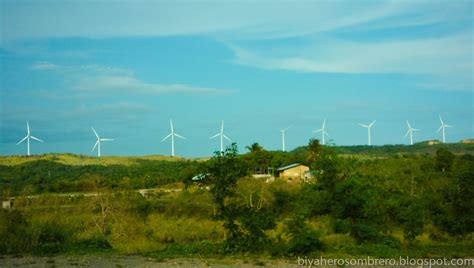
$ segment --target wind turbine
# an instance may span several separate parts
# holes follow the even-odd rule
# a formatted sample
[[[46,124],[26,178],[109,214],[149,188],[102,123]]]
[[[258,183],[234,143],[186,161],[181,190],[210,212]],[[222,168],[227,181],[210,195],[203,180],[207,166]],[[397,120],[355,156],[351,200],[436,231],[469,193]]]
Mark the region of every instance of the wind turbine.
[[[408,127],[408,131],[407,131],[405,136],[406,138],[409,134],[410,136],[410,145],[413,145],[413,131],[419,131],[419,129],[412,128],[409,122],[407,120],[406,122]]]
[[[290,126],[286,127],[288,128],[282,129],[280,131],[282,135],[282,151],[284,152],[286,151],[285,144],[285,132],[290,128],[292,127]]]
[[[37,140],[35,141],[44,142],[38,138],[35,137],[31,135],[30,126],[29,128],[29,123],[28,121],[26,122],[27,126],[27,134],[23,139],[19,141],[16,145],[18,145],[27,140],[27,155],[30,156],[30,139]]]
[[[449,128],[453,126],[444,123],[441,117],[441,115],[439,115],[439,117],[441,124],[440,128],[436,131],[439,132],[442,130],[442,140],[444,144],[445,142],[445,128]]]
[[[175,156],[174,139],[174,137],[177,137],[182,139],[186,139],[186,138],[176,133],[175,133],[172,120],[170,118],[170,126],[171,130],[170,134],[169,134],[160,141],[162,142],[166,140],[171,137],[172,156],[173,157]]]
[[[231,142],[231,139],[227,137],[224,133],[224,122],[223,120],[221,124],[221,128],[220,132],[213,136],[208,139],[210,139],[217,138],[215,137],[220,137],[220,149],[221,155],[223,154],[224,150],[224,138],[230,142]]]
[[[94,128],[92,126],[91,128],[95,135],[97,139],[95,145],[93,146],[92,151],[93,152],[96,148],[97,146],[98,157],[101,157],[101,142],[104,141],[113,141],[113,139],[104,138],[100,138],[98,134]]]
[[[322,128],[318,130],[313,131],[313,133],[321,132],[322,138],[322,143],[324,146],[325,142],[325,136],[326,136],[330,137],[328,133],[328,132],[325,131],[325,127],[326,119],[324,119],[322,126]]]
[[[371,127],[375,124],[376,120],[372,121],[369,125],[360,124],[359,122],[359,125],[368,129],[368,145],[371,146]]]

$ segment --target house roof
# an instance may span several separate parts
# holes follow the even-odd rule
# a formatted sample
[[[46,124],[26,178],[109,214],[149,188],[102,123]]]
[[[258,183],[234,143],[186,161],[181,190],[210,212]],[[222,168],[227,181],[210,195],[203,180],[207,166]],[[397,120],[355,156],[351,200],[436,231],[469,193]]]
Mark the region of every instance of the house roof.
[[[298,166],[303,165],[299,163],[295,163],[293,164],[292,164],[282,167],[278,169],[277,170],[277,171],[281,171],[292,168]]]

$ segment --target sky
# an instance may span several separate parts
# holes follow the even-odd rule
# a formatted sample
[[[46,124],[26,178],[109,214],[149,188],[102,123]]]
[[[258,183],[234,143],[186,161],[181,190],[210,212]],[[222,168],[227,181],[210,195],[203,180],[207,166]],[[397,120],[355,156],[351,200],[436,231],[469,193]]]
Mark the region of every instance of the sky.
[[[225,120],[225,134],[238,144],[240,152],[246,152],[245,146],[257,141],[268,150],[281,150],[281,129],[291,126],[286,133],[286,146],[288,150],[307,144],[310,138],[321,138],[320,133],[314,133],[325,119],[330,142],[337,145],[367,145],[367,130],[359,126],[377,120],[372,129],[372,144],[408,144],[406,119],[420,132],[414,133],[414,141],[441,139],[439,114],[452,127],[446,130],[448,143],[474,137],[474,52],[474,2],[461,0],[399,1],[380,0],[336,1],[185,1],[181,0],[165,1],[44,1],[0,0],[0,155],[20,155],[26,153],[26,144],[15,145],[26,135],[26,120],[30,124],[32,135],[46,141],[41,143],[32,140],[31,149],[33,154],[66,152],[70,153],[96,155],[91,150],[95,142],[92,125],[103,139],[113,137],[114,141],[102,143],[102,155],[170,155],[171,141],[160,142],[170,131],[169,119],[173,120],[175,131],[187,139],[176,139],[176,154],[185,157],[206,157],[219,149],[219,139],[208,139],[220,131],[220,123]]]

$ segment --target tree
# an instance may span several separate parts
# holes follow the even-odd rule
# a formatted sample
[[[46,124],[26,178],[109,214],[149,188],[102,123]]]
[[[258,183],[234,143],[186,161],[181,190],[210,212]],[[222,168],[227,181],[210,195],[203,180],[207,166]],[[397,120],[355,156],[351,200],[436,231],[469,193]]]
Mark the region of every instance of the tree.
[[[308,146],[307,159],[308,162],[310,163],[314,163],[318,161],[319,160],[322,149],[322,147],[318,139],[310,139]]]
[[[449,151],[446,149],[442,148],[437,150],[436,155],[435,162],[436,160],[436,166],[438,169],[439,170],[443,172],[450,171],[452,165],[454,161],[454,155]]]
[[[246,150],[247,149],[250,151],[248,152],[255,153],[260,152],[264,150],[262,146],[258,144],[260,143],[256,142],[255,142],[250,145],[251,146],[246,146]]]
[[[216,218],[223,221],[223,227],[227,230],[227,235],[225,243],[225,250],[230,252],[239,251],[261,251],[269,244],[269,240],[264,231],[275,227],[275,218],[272,212],[260,206],[254,206],[246,201],[240,202],[236,192],[238,180],[247,175],[247,166],[243,158],[238,157],[237,145],[234,143],[226,148],[223,154],[219,152],[207,162],[203,164],[201,174],[207,174],[198,183],[204,186],[208,186],[217,210]]]

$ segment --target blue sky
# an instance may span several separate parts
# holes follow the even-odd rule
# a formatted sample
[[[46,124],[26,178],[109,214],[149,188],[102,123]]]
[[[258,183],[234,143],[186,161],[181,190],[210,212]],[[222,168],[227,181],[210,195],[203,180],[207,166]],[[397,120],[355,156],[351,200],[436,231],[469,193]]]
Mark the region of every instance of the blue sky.
[[[0,0],[0,155],[25,154],[26,144],[15,145],[26,133],[26,120],[29,120],[33,135],[44,140],[44,144],[33,142],[32,153],[65,152],[90,154],[95,141],[91,126],[95,127],[102,137],[116,139],[103,144],[102,155],[127,155],[170,154],[170,143],[159,141],[169,133],[169,118],[173,119],[177,132],[188,139],[176,141],[176,154],[187,157],[208,156],[220,147],[218,141],[208,139],[220,130],[220,120],[225,120],[225,132],[241,149],[255,141],[272,150],[281,148],[280,129],[293,125],[286,134],[286,144],[289,149],[306,144],[309,138],[320,136],[313,133],[327,117],[326,126],[333,143],[340,145],[367,144],[367,132],[357,124],[377,120],[372,130],[372,144],[407,144],[405,119],[422,131],[415,133],[415,141],[442,138],[436,131],[439,126],[438,113],[454,128],[447,129],[447,141],[452,142],[474,137],[473,75],[474,49],[473,37],[474,7],[473,1],[258,1],[18,1]]]

